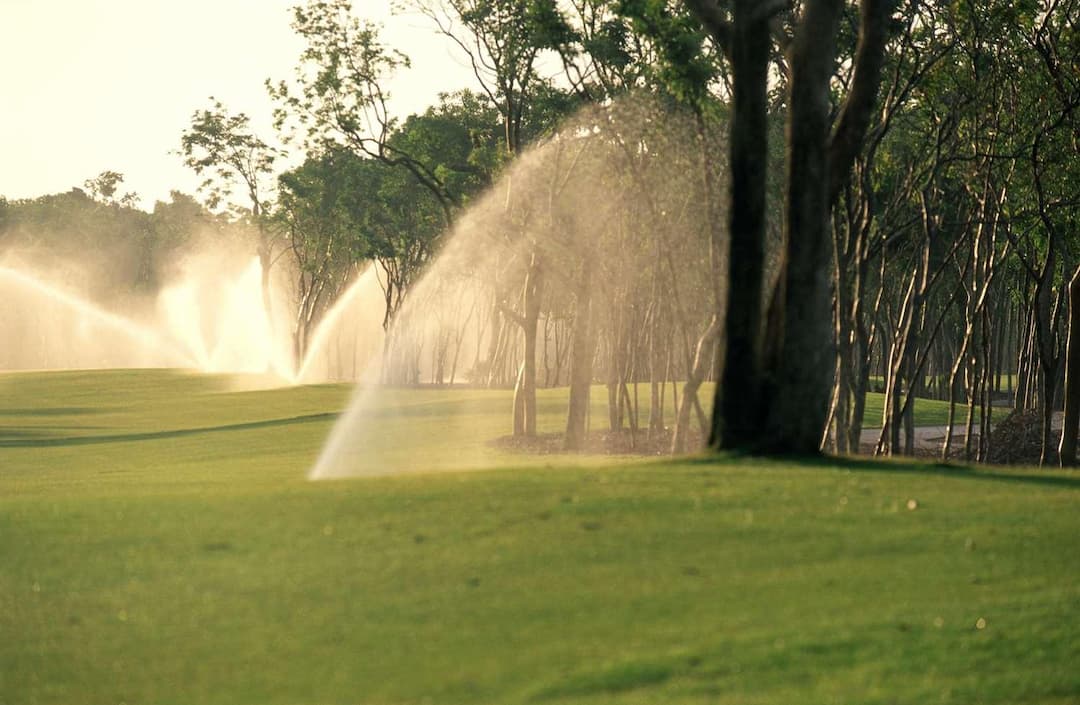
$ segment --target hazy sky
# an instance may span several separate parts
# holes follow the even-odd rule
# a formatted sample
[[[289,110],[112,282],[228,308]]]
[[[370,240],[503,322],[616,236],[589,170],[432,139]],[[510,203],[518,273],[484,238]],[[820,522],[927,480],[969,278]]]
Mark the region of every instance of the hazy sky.
[[[180,135],[194,110],[207,106],[212,94],[233,111],[246,111],[259,131],[271,136],[271,102],[266,95],[264,79],[291,78],[302,45],[289,28],[290,10],[299,0],[0,0],[0,194],[11,199],[63,192],[108,169],[125,174],[124,189],[137,192],[146,208],[175,188],[192,193],[198,181],[171,151],[178,148]],[[395,113],[403,116],[432,104],[438,92],[471,85],[463,60],[431,28],[427,19],[415,15],[391,16],[389,0],[354,0],[355,13],[385,23],[384,40],[409,55],[414,67],[395,76],[390,84]]]

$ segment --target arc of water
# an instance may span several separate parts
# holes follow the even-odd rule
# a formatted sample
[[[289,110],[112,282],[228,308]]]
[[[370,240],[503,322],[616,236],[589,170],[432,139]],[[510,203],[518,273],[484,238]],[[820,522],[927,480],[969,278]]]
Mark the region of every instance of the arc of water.
[[[153,330],[121,315],[110,312],[84,299],[21,271],[0,264],[0,279],[5,279],[23,288],[64,306],[93,323],[105,326],[121,334],[145,349],[157,351],[167,358],[161,361],[168,365],[191,367],[197,367],[199,362]]]

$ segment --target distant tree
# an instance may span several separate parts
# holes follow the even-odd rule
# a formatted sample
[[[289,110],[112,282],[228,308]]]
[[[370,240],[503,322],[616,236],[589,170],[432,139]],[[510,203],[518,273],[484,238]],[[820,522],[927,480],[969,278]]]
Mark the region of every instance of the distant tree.
[[[573,33],[558,3],[510,0],[415,0],[416,7],[434,21],[439,30],[459,47],[465,55],[482,90],[498,110],[503,122],[504,144],[508,155],[516,155],[524,144],[525,131],[533,95],[547,83],[539,71],[539,64],[545,52],[553,52],[573,41]]]
[[[467,90],[462,90],[448,94],[440,94],[438,102],[420,114],[410,115],[388,138],[388,146],[426,164],[440,180],[447,193],[462,204],[490,185],[500,165],[500,134],[498,113],[485,95]]]
[[[12,206],[9,200],[0,194],[0,236],[10,227],[12,219]]]
[[[351,178],[353,155],[345,150],[309,158],[301,165],[282,174],[279,179],[279,197],[273,218],[284,235],[293,266],[295,313],[291,332],[295,358],[300,365],[308,350],[310,334],[326,310],[341,292],[355,273],[357,263],[370,255],[363,237],[347,205],[351,190],[364,187]]]
[[[539,72],[539,63],[545,52],[556,50],[572,40],[572,32],[557,3],[510,0],[416,0],[415,6],[432,20],[443,34],[452,40],[465,55],[482,90],[499,112],[503,125],[505,155],[511,159],[518,155],[525,142],[526,127],[533,96],[546,82]],[[528,262],[521,288],[521,311],[515,311],[506,305],[499,307],[506,318],[521,327],[524,346],[522,363],[515,386],[513,425],[515,435],[535,436],[536,430],[536,352],[537,330],[544,285],[544,266],[541,253],[534,251],[526,255]],[[512,182],[508,181],[506,201],[509,207],[514,198]],[[495,294],[496,302],[512,298],[507,291]]]
[[[188,244],[197,236],[213,233],[217,236],[224,236],[228,225],[225,219],[210,212],[193,196],[173,190],[168,201],[156,201],[151,214],[151,225],[154,235],[153,255],[156,269],[161,269],[176,252]]]
[[[151,215],[139,209],[114,201],[95,200],[81,189],[75,188],[68,192],[9,202],[7,226],[2,237],[4,244],[34,260],[39,256],[47,258],[59,273],[71,264],[71,271],[81,278],[70,283],[84,287],[83,292],[102,305],[151,290],[155,283],[152,253],[155,243]]]
[[[258,231],[257,253],[261,264],[263,305],[269,321],[273,322],[273,310],[270,292],[270,277],[273,260],[274,234],[267,222],[273,188],[274,162],[280,155],[280,151],[269,145],[252,131],[249,117],[243,113],[231,114],[220,101],[211,98],[212,107],[196,111],[192,114],[190,126],[182,133],[180,153],[185,164],[198,174],[206,177],[199,189],[206,194],[209,207],[213,209],[230,199],[235,189],[239,187],[246,198],[246,209]]]
[[[117,193],[124,180],[123,174],[109,170],[102,172],[96,177],[86,180],[84,184],[91,198],[103,204],[130,207],[134,207],[138,200],[138,196],[133,192],[129,192],[117,197]]]
[[[274,112],[276,126],[286,132],[298,131],[308,153],[320,153],[338,146],[347,148],[358,156],[375,159],[387,165],[402,168],[434,196],[442,209],[445,224],[449,224],[460,201],[459,197],[443,180],[436,167],[392,144],[390,139],[398,127],[398,121],[390,114],[386,82],[397,70],[410,66],[408,57],[382,43],[377,25],[354,16],[350,0],[309,0],[306,4],[294,7],[292,27],[306,43],[292,83],[267,81],[267,89],[277,104]]]

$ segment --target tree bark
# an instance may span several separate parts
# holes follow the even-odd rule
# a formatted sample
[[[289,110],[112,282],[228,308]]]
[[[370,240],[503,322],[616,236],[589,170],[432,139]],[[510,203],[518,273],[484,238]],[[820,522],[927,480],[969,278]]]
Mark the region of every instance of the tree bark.
[[[524,348],[521,369],[515,389],[514,412],[514,434],[533,438],[536,434],[536,417],[537,413],[536,400],[536,357],[537,335],[543,279],[543,270],[539,255],[534,252],[531,258],[524,285],[523,300],[524,314],[520,322],[524,333]]]
[[[1075,271],[1069,286],[1069,321],[1066,358],[1065,383],[1065,407],[1061,441],[1059,448],[1059,459],[1061,467],[1071,467],[1077,465],[1077,436],[1080,429],[1080,341],[1076,340],[1080,333],[1080,266]]]
[[[734,93],[730,140],[730,255],[728,259],[728,295],[725,328],[726,352],[721,358],[723,366],[718,375],[709,445],[713,448],[754,450],[758,446],[761,432],[762,385],[764,246],[766,227],[766,188],[768,153],[767,75],[771,42],[768,18],[762,16],[753,0],[735,0],[730,49]]]
[[[687,372],[687,377],[681,402],[678,406],[677,418],[672,441],[672,454],[684,454],[688,450],[691,413],[696,407],[700,409],[697,393],[706,375],[708,362],[712,356],[712,349],[721,327],[718,316],[714,316],[711,320],[710,324],[699,339]]]
[[[594,351],[591,330],[591,293],[589,287],[591,276],[590,261],[586,258],[582,267],[582,272],[576,294],[576,312],[574,317],[572,330],[569,405],[564,443],[567,450],[579,450],[583,447],[587,432]]]
[[[774,305],[779,305],[780,339],[767,345],[779,352],[767,374],[768,386],[764,396],[769,402],[763,446],[775,453],[817,454],[821,447],[827,418],[835,358],[832,324],[831,272],[832,236],[829,219],[831,207],[829,176],[830,85],[842,2],[838,0],[815,0],[806,3],[791,53],[791,91],[787,137],[788,145],[786,262]]]

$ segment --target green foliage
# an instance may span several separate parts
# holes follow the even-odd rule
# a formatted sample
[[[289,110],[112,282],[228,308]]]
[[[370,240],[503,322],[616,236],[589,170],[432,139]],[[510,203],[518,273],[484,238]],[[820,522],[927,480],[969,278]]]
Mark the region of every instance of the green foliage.
[[[327,146],[327,141],[342,140],[354,148],[381,155],[381,140],[394,128],[394,120],[387,114],[386,103],[389,94],[384,91],[383,84],[396,70],[409,66],[408,57],[380,43],[377,25],[354,17],[349,0],[310,0],[306,4],[293,8],[292,28],[306,43],[296,74],[296,89],[283,80],[275,84],[268,80],[267,87],[272,97],[279,102],[274,114],[276,125],[282,129],[292,120],[302,129],[309,150]]]
[[[7,202],[0,209],[0,247],[32,263],[48,263],[48,268],[60,272],[70,268],[73,277],[90,278],[86,281],[76,278],[70,283],[85,286],[85,292],[100,304],[134,293],[153,293],[170,260],[177,250],[197,235],[213,232],[226,237],[241,238],[240,228],[231,228],[208,212],[190,196],[173,191],[170,202],[157,202],[151,213],[136,209],[126,197],[117,200],[99,191],[97,200],[78,188],[67,193]]]
[[[110,170],[106,170],[93,179],[89,179],[83,183],[93,199],[108,205],[120,205],[130,207],[134,207],[138,199],[137,195],[131,192],[126,193],[116,199],[117,192],[124,179],[123,174]]]
[[[636,34],[648,38],[655,50],[656,62],[649,69],[653,76],[653,81],[677,99],[699,109],[711,102],[710,89],[722,70],[717,50],[706,41],[707,36],[699,21],[691,15],[681,2],[675,3],[668,0],[618,0],[616,7],[619,14],[631,20],[631,27]]]
[[[311,278],[300,287],[302,292],[316,291],[333,281],[328,291],[336,291],[362,260],[378,260],[387,290],[387,321],[435,251],[438,238],[446,229],[444,205],[422,179],[390,160],[374,158],[331,143],[323,153],[310,156],[301,166],[282,175],[280,182],[280,202],[274,218],[285,232],[295,260],[303,275]],[[489,185],[500,156],[498,117],[484,96],[466,91],[442,96],[439,105],[406,119],[386,140],[386,148],[397,154],[406,154],[439,180],[441,193],[462,204]],[[323,308],[331,304],[327,297],[317,307]]]
[[[550,108],[553,104],[550,99],[558,93],[538,70],[544,57],[569,53],[577,37],[560,5],[551,2],[504,0],[448,0],[444,3],[415,0],[416,5],[466,56],[482,89],[501,116],[504,129],[504,147],[509,156],[516,156],[527,142],[545,129],[536,127],[545,122],[543,114],[533,117],[533,110],[539,104]]]
[[[293,28],[306,42],[295,76],[295,86],[283,81],[266,83],[271,96],[278,104],[274,112],[276,127],[282,131],[299,130],[308,153],[313,154],[345,148],[360,156],[369,157],[406,170],[438,200],[448,223],[452,208],[459,204],[431,166],[389,143],[397,128],[397,120],[388,112],[386,82],[397,69],[408,66],[408,57],[381,44],[376,25],[353,16],[349,0],[310,0],[307,4],[294,8]]]
[[[214,210],[231,196],[238,181],[248,202],[246,207],[256,220],[270,208],[268,194],[275,161],[280,154],[278,150],[270,146],[251,131],[250,118],[244,113],[230,114],[221,102],[212,98],[212,107],[194,112],[191,118],[191,125],[181,136],[181,154],[185,164],[198,174],[207,176],[200,188],[206,193],[209,207]]]
[[[557,4],[540,0],[529,0],[522,2],[503,0],[450,0],[453,9],[474,34],[480,36],[491,48],[499,47],[505,54],[499,52],[503,58],[516,51],[539,51],[547,49],[557,49],[570,41],[573,37],[571,28]]]
[[[424,163],[439,179],[455,201],[464,204],[469,198],[490,185],[499,166],[502,155],[500,148],[500,127],[497,112],[486,97],[480,94],[465,90],[450,94],[442,94],[438,104],[429,108],[422,114],[409,116],[387,142],[397,151],[409,154],[415,159]]]
[[[356,159],[350,153],[339,151],[308,160],[298,167],[279,176],[279,202],[274,214],[275,219],[286,233],[297,264],[303,270],[332,278],[350,269],[357,262],[371,256],[371,252],[352,219],[347,203],[349,196],[346,191],[359,185],[349,179],[348,168],[345,163]],[[327,258],[335,261],[332,265]]]

